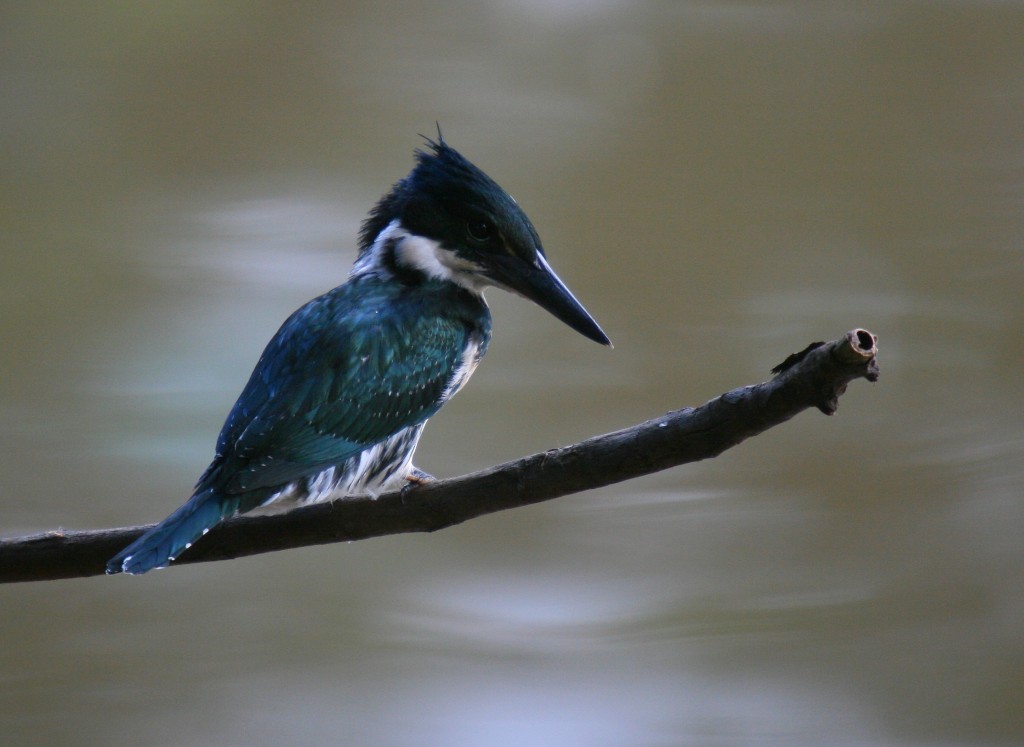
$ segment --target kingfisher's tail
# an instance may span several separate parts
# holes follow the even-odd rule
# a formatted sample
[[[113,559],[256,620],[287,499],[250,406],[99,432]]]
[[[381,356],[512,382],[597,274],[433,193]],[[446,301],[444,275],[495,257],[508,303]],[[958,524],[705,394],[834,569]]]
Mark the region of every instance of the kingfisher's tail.
[[[152,529],[144,534],[119,553],[107,563],[106,574],[125,572],[131,574],[141,574],[153,569],[165,567],[219,522],[241,510],[247,510],[255,506],[242,505],[245,495],[226,496],[208,488],[197,493],[188,501]]]

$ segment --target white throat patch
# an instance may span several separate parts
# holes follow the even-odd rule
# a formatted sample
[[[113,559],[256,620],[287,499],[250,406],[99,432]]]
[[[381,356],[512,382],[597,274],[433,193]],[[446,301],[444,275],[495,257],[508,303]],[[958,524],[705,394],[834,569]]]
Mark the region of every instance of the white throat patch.
[[[480,266],[461,258],[454,252],[444,248],[435,240],[407,233],[395,245],[396,262],[400,265],[423,272],[429,277],[453,282],[475,293],[481,293],[489,283],[480,275]]]
[[[382,269],[382,255],[393,246],[395,263],[399,266],[418,271],[431,278],[455,283],[477,294],[481,294],[484,289],[492,283],[481,275],[479,266],[459,257],[452,251],[444,248],[435,240],[409,233],[396,218],[378,236],[365,256],[359,260],[353,268],[352,275]]]

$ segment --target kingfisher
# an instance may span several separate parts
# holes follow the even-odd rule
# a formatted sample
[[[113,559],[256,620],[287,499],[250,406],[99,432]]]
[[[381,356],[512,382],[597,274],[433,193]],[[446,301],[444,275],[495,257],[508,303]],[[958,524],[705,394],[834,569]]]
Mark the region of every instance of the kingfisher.
[[[280,501],[310,503],[408,488],[433,479],[411,463],[426,421],[465,385],[489,346],[492,319],[482,293],[492,285],[533,301],[583,336],[610,347],[610,339],[550,267],[536,229],[516,201],[491,178],[444,141],[440,133],[415,152],[415,167],[380,199],[361,226],[357,258],[345,282],[294,311],[271,339],[221,429],[212,462],[199,479],[190,500],[107,562],[106,573],[140,574],[169,565],[223,519]]]

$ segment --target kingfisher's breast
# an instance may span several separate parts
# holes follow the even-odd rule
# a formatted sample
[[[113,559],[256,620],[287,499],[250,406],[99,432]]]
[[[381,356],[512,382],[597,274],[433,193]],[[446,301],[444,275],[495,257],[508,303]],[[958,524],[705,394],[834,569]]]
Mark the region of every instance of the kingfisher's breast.
[[[480,361],[485,350],[483,342],[478,338],[470,338],[467,343],[452,375],[441,397],[441,402],[444,403],[457,393],[466,383],[472,375]]]

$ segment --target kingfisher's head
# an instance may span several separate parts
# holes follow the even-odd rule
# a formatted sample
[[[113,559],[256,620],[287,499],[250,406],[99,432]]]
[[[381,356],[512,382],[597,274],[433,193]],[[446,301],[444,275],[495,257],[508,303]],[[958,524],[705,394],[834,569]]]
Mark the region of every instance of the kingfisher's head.
[[[610,340],[549,266],[539,237],[532,223],[512,197],[482,171],[444,142],[439,134],[438,141],[428,140],[426,149],[417,150],[415,168],[380,200],[362,226],[358,266],[383,254],[400,272],[426,279],[452,282],[478,294],[491,284],[531,300],[589,339],[608,345]]]

